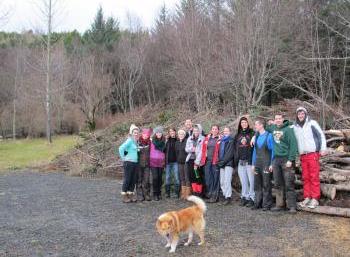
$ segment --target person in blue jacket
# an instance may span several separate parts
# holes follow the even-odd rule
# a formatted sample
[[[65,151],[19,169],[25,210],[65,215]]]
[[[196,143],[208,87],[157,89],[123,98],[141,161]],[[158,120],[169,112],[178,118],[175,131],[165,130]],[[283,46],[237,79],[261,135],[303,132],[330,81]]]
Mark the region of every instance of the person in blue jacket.
[[[119,155],[123,162],[124,172],[122,190],[121,195],[122,193],[123,201],[124,203],[135,202],[138,200],[134,197],[134,193],[137,177],[139,165],[138,164],[138,148],[139,128],[132,124],[129,131],[129,136],[127,140],[119,147]]]
[[[265,122],[258,118],[255,122],[255,129],[257,133],[258,137],[256,139],[253,151],[252,162],[252,169],[254,173],[254,183],[255,198],[254,205],[251,209],[258,209],[263,208],[264,211],[270,210],[272,206],[272,169],[273,151],[273,147],[274,143],[272,134],[265,130]]]

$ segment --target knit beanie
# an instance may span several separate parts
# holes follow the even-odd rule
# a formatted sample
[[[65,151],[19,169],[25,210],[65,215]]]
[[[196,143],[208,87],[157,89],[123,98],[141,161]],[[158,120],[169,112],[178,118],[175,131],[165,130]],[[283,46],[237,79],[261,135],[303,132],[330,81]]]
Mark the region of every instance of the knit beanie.
[[[307,108],[302,107],[298,107],[296,110],[296,114],[298,114],[298,112],[303,111],[307,116],[308,113],[306,109]]]
[[[143,128],[141,132],[142,135],[148,135],[148,137],[150,137],[152,133],[152,129],[150,128]]]
[[[131,136],[134,130],[139,130],[139,129],[135,124],[131,124],[129,131],[129,133]]]
[[[157,126],[157,127],[153,129],[153,134],[160,133],[164,134],[163,133],[163,127],[159,126]]]

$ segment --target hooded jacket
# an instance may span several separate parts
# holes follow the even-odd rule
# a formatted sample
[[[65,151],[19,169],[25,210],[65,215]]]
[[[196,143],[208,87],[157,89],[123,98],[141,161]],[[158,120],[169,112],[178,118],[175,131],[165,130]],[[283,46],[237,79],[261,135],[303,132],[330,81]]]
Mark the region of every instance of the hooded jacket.
[[[233,167],[234,153],[234,141],[232,137],[230,135],[226,140],[223,138],[220,143],[219,157],[218,166],[222,168],[226,166],[228,166]],[[221,146],[224,144],[223,148],[223,152]]]
[[[200,166],[201,160],[202,151],[202,147],[204,139],[204,136],[200,135],[202,134],[202,128],[200,124],[195,125],[199,128],[199,136],[196,140],[193,135],[188,138],[186,143],[186,147],[185,149],[188,154],[187,153],[186,162],[188,162],[191,158],[192,154],[194,154],[195,155],[194,164]],[[192,150],[195,144],[195,140],[196,142],[195,150],[193,153]]]
[[[305,123],[296,122],[293,127],[296,139],[297,139],[298,151],[300,155],[304,154],[317,152],[321,151],[325,151],[327,149],[325,136],[317,121],[310,119],[307,112],[305,108],[298,108],[297,113],[302,110],[305,114]],[[298,117],[297,120],[298,122]]]
[[[273,137],[274,143],[273,149],[274,157],[285,157],[290,161],[295,161],[298,151],[297,141],[294,132],[292,124],[287,120],[285,120],[280,128],[278,126],[274,124],[269,126],[267,126],[266,130],[271,133]]]
[[[130,137],[119,147],[119,154],[122,160],[123,161],[127,161],[137,163],[138,161],[138,146],[136,141]]]

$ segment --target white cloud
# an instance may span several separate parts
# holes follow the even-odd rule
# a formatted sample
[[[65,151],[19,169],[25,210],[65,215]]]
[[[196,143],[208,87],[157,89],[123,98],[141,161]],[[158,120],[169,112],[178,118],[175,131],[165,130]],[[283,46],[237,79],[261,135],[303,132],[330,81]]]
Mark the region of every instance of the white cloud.
[[[70,31],[76,29],[81,32],[85,31],[91,24],[99,6],[101,5],[106,16],[113,16],[119,20],[121,26],[125,29],[128,25],[127,18],[126,19],[127,13],[139,17],[142,23],[143,27],[152,27],[159,13],[161,7],[164,3],[169,8],[173,9],[180,0],[57,0],[60,8],[59,13],[56,17],[54,30],[59,31]],[[43,0],[2,0],[0,4],[7,6],[11,6],[11,15],[8,21],[0,30],[13,31],[19,31],[31,29],[36,30],[45,30],[45,26],[38,10],[37,5],[41,4]]]

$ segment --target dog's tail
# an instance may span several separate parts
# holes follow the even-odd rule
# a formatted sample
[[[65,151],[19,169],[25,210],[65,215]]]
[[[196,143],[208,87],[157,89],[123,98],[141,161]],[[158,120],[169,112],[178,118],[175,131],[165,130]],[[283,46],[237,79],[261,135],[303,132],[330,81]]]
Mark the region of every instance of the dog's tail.
[[[198,208],[202,210],[203,214],[205,211],[206,213],[207,207],[204,201],[199,197],[192,195],[188,197],[187,196],[187,200],[192,202],[196,204]]]

